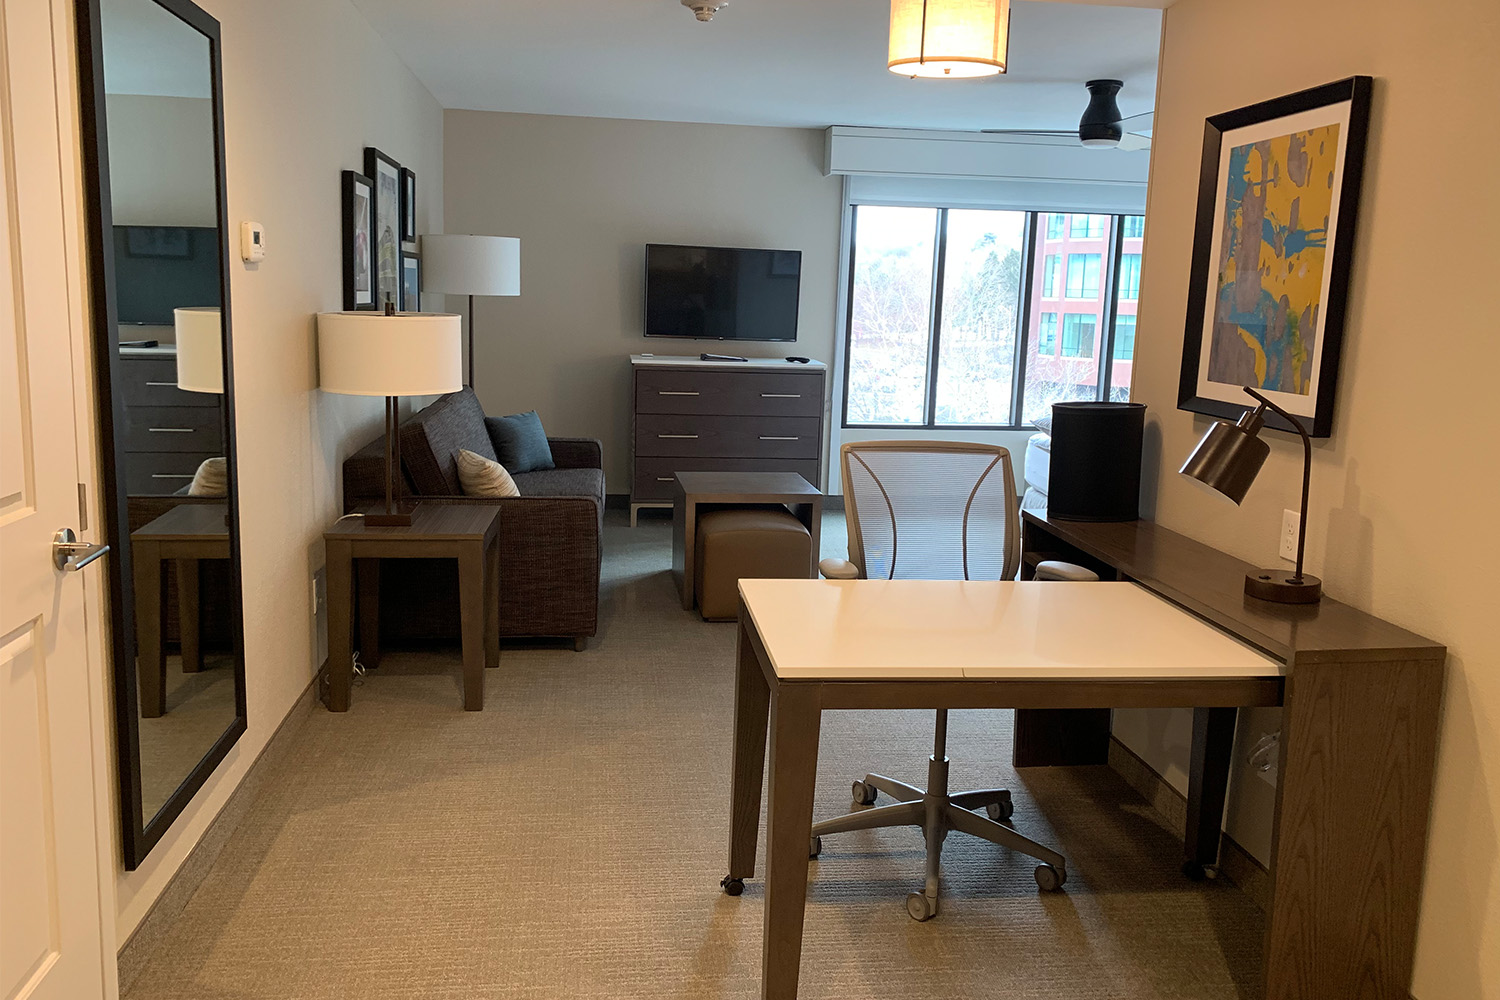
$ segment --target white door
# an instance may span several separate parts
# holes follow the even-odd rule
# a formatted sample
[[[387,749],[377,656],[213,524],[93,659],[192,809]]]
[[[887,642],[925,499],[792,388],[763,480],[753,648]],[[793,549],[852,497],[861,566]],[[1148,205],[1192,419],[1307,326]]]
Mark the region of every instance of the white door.
[[[74,391],[75,340],[70,307],[80,294],[68,269],[71,242],[64,231],[78,194],[73,162],[61,150],[74,148],[73,109],[59,104],[58,67],[71,48],[72,27],[63,4],[54,0],[0,0],[0,296],[0,996],[10,1000],[92,1000],[106,995],[99,870],[82,573],[101,573],[103,561],[75,572],[61,573],[52,562],[51,541],[59,527],[81,527]]]

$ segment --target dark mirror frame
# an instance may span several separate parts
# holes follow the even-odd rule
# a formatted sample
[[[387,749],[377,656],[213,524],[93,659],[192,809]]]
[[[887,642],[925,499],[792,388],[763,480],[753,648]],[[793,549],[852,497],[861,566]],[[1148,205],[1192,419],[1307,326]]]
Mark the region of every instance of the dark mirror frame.
[[[229,229],[226,198],[220,22],[188,0],[153,0],[162,8],[205,36],[209,42],[220,259],[220,294],[225,380],[223,405],[225,454],[227,460],[231,571],[231,634],[235,653],[234,668],[236,717],[152,818],[143,815],[135,646],[136,638],[131,559],[126,484],[116,458],[124,453],[124,403],[117,387],[122,386],[113,245],[100,0],[76,0],[82,142],[88,215],[89,291],[91,299],[101,471],[100,490],[105,512],[103,528],[112,549],[109,565],[110,630],[115,702],[118,776],[125,870],[136,869],[247,729],[240,535],[229,275]]]

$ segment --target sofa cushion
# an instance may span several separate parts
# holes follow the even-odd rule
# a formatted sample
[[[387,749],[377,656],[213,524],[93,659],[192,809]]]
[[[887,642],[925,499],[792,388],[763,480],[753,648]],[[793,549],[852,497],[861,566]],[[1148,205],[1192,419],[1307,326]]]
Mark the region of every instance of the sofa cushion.
[[[485,424],[500,462],[511,474],[553,469],[555,464],[549,443],[537,412],[533,411],[500,417],[485,417]]]
[[[544,497],[579,496],[591,498],[602,506],[604,498],[604,476],[601,469],[551,469],[516,474],[512,477],[522,497]]]
[[[400,426],[402,461],[416,494],[430,496],[462,496],[462,486],[457,473],[456,458],[460,449],[466,449],[492,461],[499,461],[486,430],[483,409],[470,387],[448,394],[409,418]]]

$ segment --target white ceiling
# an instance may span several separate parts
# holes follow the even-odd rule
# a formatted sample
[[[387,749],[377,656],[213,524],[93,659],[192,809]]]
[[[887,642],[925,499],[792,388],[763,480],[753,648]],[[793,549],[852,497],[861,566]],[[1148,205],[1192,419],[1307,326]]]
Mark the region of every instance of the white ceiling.
[[[709,23],[700,23],[676,0],[352,0],[445,108],[677,121],[816,127],[834,124],[926,128],[1075,128],[1088,99],[1084,80],[1102,77],[1126,81],[1118,102],[1125,116],[1150,110],[1153,105],[1161,10],[1019,0],[1013,6],[1009,73],[984,80],[910,80],[886,71],[889,6],[882,0],[734,0]]]

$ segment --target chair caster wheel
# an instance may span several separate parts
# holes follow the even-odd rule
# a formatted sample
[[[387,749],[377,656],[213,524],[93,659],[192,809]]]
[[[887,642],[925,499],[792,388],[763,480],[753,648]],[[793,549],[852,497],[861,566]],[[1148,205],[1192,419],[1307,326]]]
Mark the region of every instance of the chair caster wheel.
[[[855,805],[868,806],[875,804],[878,797],[878,789],[874,786],[863,781],[857,780],[852,783],[852,800]]]
[[[1014,815],[1014,804],[1009,798],[1002,802],[990,804],[986,806],[987,815],[992,821],[1001,822],[1008,820]]]
[[[937,915],[936,900],[930,900],[923,892],[910,892],[907,897],[907,909],[910,917],[919,922],[924,922]]]
[[[744,883],[743,879],[726,876],[721,881],[720,885],[725,894],[732,896],[740,896],[744,890]]]
[[[1036,867],[1034,873],[1035,881],[1042,891],[1052,892],[1059,890],[1066,880],[1066,870],[1047,864],[1043,864]]]
[[[809,858],[817,858],[821,852],[821,838],[817,836],[810,837]]]
[[[1201,881],[1215,879],[1219,875],[1216,867],[1203,865],[1195,860],[1188,860],[1183,863],[1182,872],[1190,881]]]

